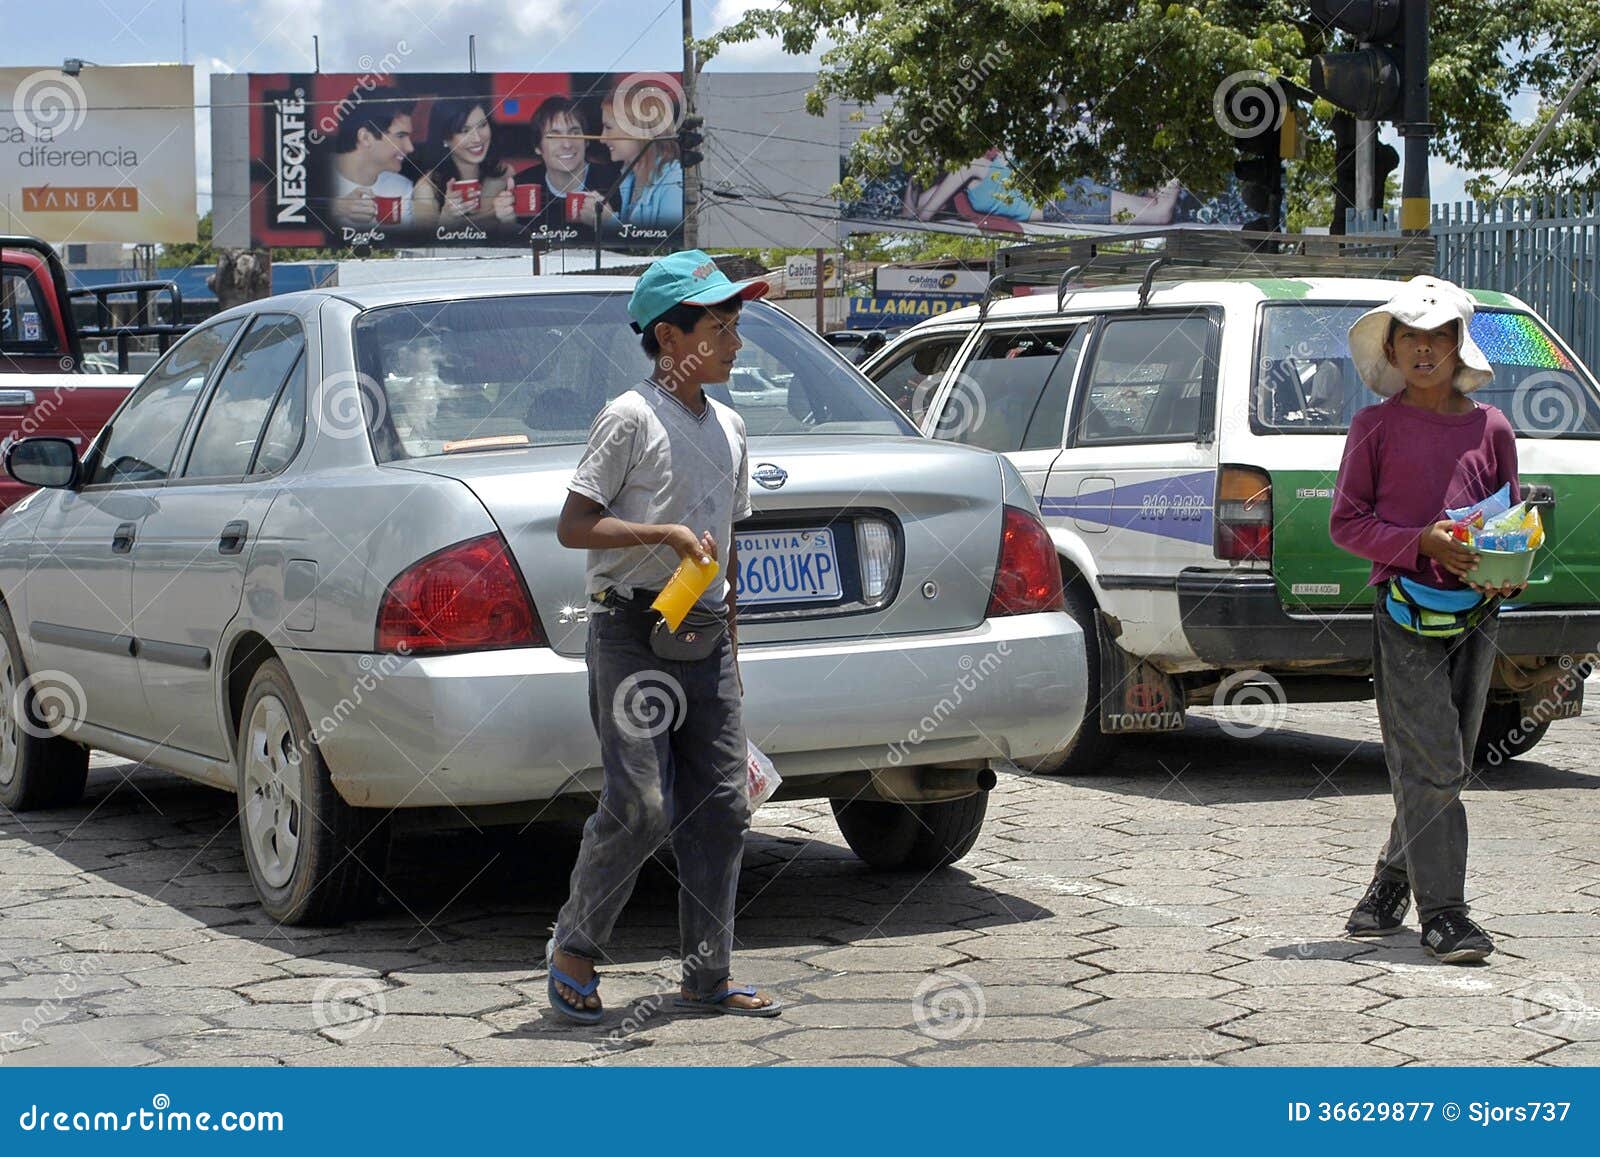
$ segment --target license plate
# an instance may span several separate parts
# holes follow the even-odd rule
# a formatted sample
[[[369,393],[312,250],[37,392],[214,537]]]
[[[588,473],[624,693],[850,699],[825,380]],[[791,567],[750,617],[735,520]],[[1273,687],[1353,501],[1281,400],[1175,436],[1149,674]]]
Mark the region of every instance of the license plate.
[[[831,529],[800,529],[735,534],[738,558],[737,601],[742,606],[782,603],[836,602],[842,595],[835,543]]]
[[[1559,682],[1556,686],[1554,719],[1567,719],[1576,718],[1581,715],[1584,695],[1584,681],[1573,677],[1569,685]]]

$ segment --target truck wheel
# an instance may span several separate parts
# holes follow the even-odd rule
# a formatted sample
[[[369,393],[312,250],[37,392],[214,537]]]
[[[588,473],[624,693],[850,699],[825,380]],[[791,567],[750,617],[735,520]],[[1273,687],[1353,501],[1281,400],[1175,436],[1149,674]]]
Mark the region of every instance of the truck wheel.
[[[1082,629],[1084,637],[1086,698],[1083,721],[1070,745],[1061,751],[1025,767],[1028,771],[1045,775],[1090,775],[1105,771],[1120,749],[1119,736],[1105,734],[1100,727],[1100,661],[1096,603],[1087,585],[1079,578],[1065,585],[1065,602],[1067,611]]]
[[[1549,728],[1551,720],[1547,719],[1528,727],[1523,727],[1523,707],[1520,701],[1502,702],[1487,702],[1474,753],[1474,764],[1480,768],[1495,768],[1510,760],[1525,754],[1540,742]]]
[[[51,732],[50,724],[41,713],[34,681],[29,676],[9,609],[0,602],[0,804],[13,812],[72,806],[81,800],[86,782],[90,749],[70,739]]]
[[[986,813],[988,792],[978,792],[958,800],[912,805],[881,801],[835,799],[831,802],[837,825],[853,852],[871,867],[883,870],[907,869],[929,871],[955,863],[971,850],[979,836]]]
[[[272,919],[291,925],[339,924],[365,910],[386,867],[388,831],[384,813],[349,807],[338,795],[312,737],[309,721],[280,659],[270,657],[257,669],[245,697],[236,745],[239,821],[246,862],[263,908]]]

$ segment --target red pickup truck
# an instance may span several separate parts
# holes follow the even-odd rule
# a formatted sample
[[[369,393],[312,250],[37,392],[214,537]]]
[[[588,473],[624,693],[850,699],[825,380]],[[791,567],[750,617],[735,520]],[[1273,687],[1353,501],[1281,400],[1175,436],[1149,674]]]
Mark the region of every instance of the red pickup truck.
[[[85,448],[142,375],[127,372],[135,339],[153,339],[162,352],[188,327],[178,324],[182,302],[173,282],[127,282],[91,289],[69,290],[62,265],[50,246],[32,237],[0,236],[0,376],[0,456],[13,439],[44,435],[65,437]],[[85,339],[103,346],[115,345],[117,373],[89,372],[100,367],[86,360]],[[30,489],[0,474],[0,511],[20,499]],[[119,324],[113,298],[131,299],[132,324]],[[93,302],[94,321],[80,324],[75,316],[74,301]],[[151,320],[164,303],[169,321],[160,324]]]

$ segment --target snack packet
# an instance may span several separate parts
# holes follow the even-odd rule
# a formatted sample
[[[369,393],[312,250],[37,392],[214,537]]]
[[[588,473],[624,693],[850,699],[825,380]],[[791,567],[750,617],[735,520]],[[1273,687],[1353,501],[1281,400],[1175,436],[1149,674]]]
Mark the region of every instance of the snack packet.
[[[1510,483],[1506,483],[1498,491],[1468,507],[1445,510],[1445,517],[1453,522],[1464,522],[1471,526],[1483,526],[1486,521],[1507,511],[1510,506]]]

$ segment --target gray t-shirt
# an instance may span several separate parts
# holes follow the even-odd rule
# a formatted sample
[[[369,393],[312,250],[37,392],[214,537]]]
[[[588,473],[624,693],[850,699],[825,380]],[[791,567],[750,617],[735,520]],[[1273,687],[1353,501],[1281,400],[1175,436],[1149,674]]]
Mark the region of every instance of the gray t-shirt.
[[[608,513],[627,522],[651,524],[684,524],[696,533],[712,532],[724,570],[700,599],[701,605],[720,610],[727,592],[726,566],[733,523],[751,514],[745,425],[736,410],[707,396],[705,410],[698,416],[668,390],[647,380],[611,401],[597,416],[569,489],[606,507]],[[611,585],[630,596],[635,589],[660,590],[678,566],[681,558],[671,547],[662,545],[588,551],[587,588],[589,595]]]

